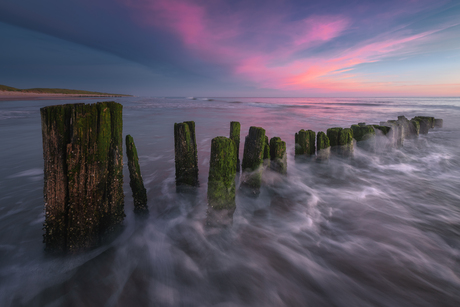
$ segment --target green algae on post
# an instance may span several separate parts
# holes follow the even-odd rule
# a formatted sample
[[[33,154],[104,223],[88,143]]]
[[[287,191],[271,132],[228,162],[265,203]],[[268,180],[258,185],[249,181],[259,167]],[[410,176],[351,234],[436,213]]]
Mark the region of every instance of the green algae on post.
[[[353,132],[353,138],[358,142],[364,141],[369,139],[375,135],[375,132],[373,127],[369,125],[365,125],[365,123],[360,123],[357,125],[352,125],[351,128]]]
[[[412,119],[413,120],[417,120],[420,124],[420,134],[427,134],[429,130],[429,129],[434,128],[434,117],[418,116],[417,116]]]
[[[317,161],[321,161],[329,159],[330,153],[330,141],[326,134],[324,132],[320,131],[319,131],[317,135]]]
[[[383,135],[387,135],[390,130],[390,127],[386,126],[378,125],[372,125],[373,128],[380,131]]]
[[[419,136],[420,132],[420,122],[418,120],[412,119],[410,120],[410,124],[413,126],[409,129],[411,129],[413,136]]]
[[[94,247],[100,244],[104,236],[119,230],[125,216],[124,211],[122,143],[122,105],[114,102],[99,102],[95,104],[73,104],[50,106],[40,109],[41,114],[44,163],[44,192],[45,206],[44,241],[47,250],[68,251],[74,252]]]
[[[339,136],[339,140],[338,140],[340,148],[340,154],[345,157],[349,157],[353,155],[353,132],[351,128],[345,128],[341,130],[340,131]]]
[[[270,167],[272,170],[281,174],[286,174],[287,172],[287,163],[286,144],[285,142],[281,140],[282,139],[278,137],[274,137],[270,139],[270,152],[271,162]]]
[[[270,155],[271,151],[270,150],[270,146],[269,139],[267,135],[265,135],[265,143],[264,147],[263,162],[264,167],[266,168],[270,167]]]
[[[236,171],[239,172],[240,170],[239,148],[240,144],[240,129],[241,127],[239,122],[232,121],[230,124],[230,139],[232,139],[234,141],[235,145],[236,156],[237,160]]]
[[[339,151],[339,139],[340,131],[343,129],[340,127],[333,127],[335,128],[331,128],[327,129],[327,136],[330,142],[331,150],[332,151],[336,153],[340,152]]]
[[[356,145],[361,148],[365,150],[372,151],[374,151],[375,147],[375,132],[374,127],[370,125],[366,125],[365,123],[360,123],[357,125],[352,125],[351,128],[353,132],[353,137],[356,141]]]
[[[187,191],[190,187],[196,187],[199,185],[198,178],[198,168],[197,149],[195,131],[195,124],[192,120],[187,122],[179,123],[174,123],[175,159],[175,167],[176,189],[179,192]]]
[[[217,137],[212,139],[211,146],[210,164],[209,171],[207,196],[208,204],[208,210],[207,225],[216,225],[231,224],[231,218],[236,207],[235,200],[235,187],[236,165],[237,161],[234,141],[229,138],[223,137]]]
[[[303,156],[307,157],[310,156],[314,156],[316,151],[315,144],[316,133],[314,131],[301,129],[298,133],[295,133],[295,156],[298,157]]]
[[[132,195],[134,200],[134,212],[137,214],[148,214],[147,199],[147,194],[144,185],[142,177],[138,160],[138,156],[136,147],[132,136],[127,134],[126,139],[126,149],[128,160],[128,166],[130,177],[130,186],[132,191]]]
[[[248,136],[246,136],[245,141],[243,158],[242,165],[243,174],[241,186],[244,188],[248,188],[252,190],[253,194],[258,194],[261,184],[262,169],[265,146],[265,130],[260,127],[255,127],[250,127]]]

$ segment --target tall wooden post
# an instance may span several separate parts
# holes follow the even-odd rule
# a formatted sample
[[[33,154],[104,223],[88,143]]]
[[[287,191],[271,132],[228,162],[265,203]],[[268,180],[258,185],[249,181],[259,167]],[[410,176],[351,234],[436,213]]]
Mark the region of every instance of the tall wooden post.
[[[229,138],[223,137],[215,137],[211,143],[211,151],[208,184],[207,198],[208,202],[207,221],[207,226],[221,226],[230,225],[232,221],[232,217],[236,207],[235,200],[235,187],[236,165],[237,160],[234,141]]]
[[[247,135],[245,139],[244,152],[242,164],[243,175],[242,180],[241,186],[250,190],[254,194],[259,194],[260,189],[261,185],[262,175],[262,169],[265,145],[265,130],[260,127],[250,127],[248,137]]]
[[[175,164],[176,190],[179,192],[187,191],[191,187],[196,187],[199,185],[198,178],[198,167],[197,148],[195,132],[195,124],[192,120],[187,122],[179,123],[174,123],[175,156]]]
[[[287,162],[286,143],[283,141],[278,137],[274,137],[270,139],[270,155],[271,161],[270,168],[274,171],[284,175],[287,173]]]
[[[295,156],[296,158],[303,157],[303,158],[307,157],[314,156],[316,151],[315,144],[316,134],[314,131],[310,130],[305,131],[304,128],[297,133],[295,135]]]
[[[47,250],[76,251],[97,246],[105,235],[118,229],[125,216],[124,211],[122,143],[122,105],[114,102],[100,102],[96,104],[70,104],[45,107],[41,109],[44,165],[44,189],[45,209],[44,240]]]
[[[328,159],[329,159],[330,153],[330,143],[329,139],[325,133],[321,131],[317,133],[317,161],[324,161]]]
[[[237,158],[236,171],[237,172],[239,173],[240,169],[240,161],[239,156],[240,136],[240,132],[241,126],[239,122],[232,121],[230,124],[230,139],[232,139],[233,140],[235,144],[236,158]]]
[[[137,214],[146,214],[149,212],[147,204],[147,195],[146,190],[144,186],[143,181],[140,170],[137,151],[132,135],[126,135],[126,149],[128,160],[128,167],[130,175],[130,185],[134,201],[134,212]]]

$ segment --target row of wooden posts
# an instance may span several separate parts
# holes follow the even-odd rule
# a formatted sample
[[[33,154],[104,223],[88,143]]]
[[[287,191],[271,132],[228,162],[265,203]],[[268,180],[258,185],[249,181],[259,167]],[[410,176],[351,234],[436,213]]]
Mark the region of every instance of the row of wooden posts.
[[[315,158],[319,161],[328,160],[331,153],[346,157],[352,157],[355,139],[356,145],[371,150],[371,142],[376,133],[387,136],[390,146],[401,147],[404,139],[428,133],[428,130],[435,127],[442,127],[443,121],[432,117],[425,117],[417,116],[410,120],[403,116],[399,116],[397,120],[391,120],[375,125],[368,125],[362,123],[346,128],[337,127],[327,129],[327,133],[301,130],[295,134],[295,154],[296,160],[302,160]],[[236,191],[235,177],[239,167],[240,122],[230,122],[230,138],[220,136],[212,139],[207,195],[208,205],[208,211],[207,224],[213,226],[227,225],[231,223],[233,213],[236,207],[235,199]],[[251,126],[245,139],[243,159],[241,167],[243,171],[240,188],[250,195],[258,195],[262,182],[262,175],[263,169],[268,167],[273,171],[283,174],[287,174],[287,164],[286,143],[278,137],[274,137],[269,140],[263,128]],[[179,191],[198,185],[198,165],[194,122],[175,123],[175,146],[176,186]]]
[[[45,206],[44,241],[48,250],[77,251],[94,247],[100,244],[102,240],[118,231],[125,216],[124,210],[122,140],[122,105],[114,102],[101,102],[94,104],[68,104],[41,108],[44,166],[44,192]],[[327,133],[301,130],[295,134],[295,160],[314,156],[319,162],[328,159],[331,153],[347,157],[353,154],[353,139],[357,140],[357,145],[364,144],[378,131],[389,138],[396,146],[401,146],[405,138],[424,133],[436,126],[442,127],[442,120],[431,117],[416,117],[410,120],[401,115],[398,120],[372,125],[361,123],[350,128],[329,128]],[[239,146],[240,142],[240,123],[231,121],[229,138],[221,136],[212,139],[207,196],[208,203],[207,224],[211,226],[230,225],[235,207],[236,173],[240,171]],[[278,137],[268,139],[262,127],[251,127],[244,143],[244,152],[241,164],[242,173],[240,187],[246,193],[257,196],[261,186],[263,169],[268,168],[281,174],[287,174],[286,143]],[[178,192],[193,191],[199,184],[195,122],[174,123],[176,188]],[[133,194],[135,213],[142,215],[148,214],[147,195],[142,179],[136,148],[132,137],[128,134],[125,138],[131,189]]]

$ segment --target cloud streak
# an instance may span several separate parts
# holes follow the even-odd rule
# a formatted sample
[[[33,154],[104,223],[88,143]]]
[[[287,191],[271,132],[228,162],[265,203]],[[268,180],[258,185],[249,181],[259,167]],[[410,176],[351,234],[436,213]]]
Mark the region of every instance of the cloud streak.
[[[453,28],[460,18],[460,6],[445,0],[435,2],[428,0],[384,0],[377,2],[358,0],[348,3],[337,0],[327,0],[320,2],[289,0],[244,1],[240,0],[114,0],[70,0],[64,5],[55,5],[49,0],[39,3],[29,0],[19,3],[12,0],[6,0],[0,6],[0,20],[19,25],[112,54],[147,67],[170,82],[177,82],[177,87],[189,84],[220,84],[221,89],[230,83],[235,88],[269,89],[293,95],[373,93],[372,91],[401,93],[401,82],[405,81],[408,88],[429,84],[445,88],[460,81],[428,79],[423,82],[411,82],[419,77],[413,74],[404,80],[399,76],[410,75],[411,71],[403,72],[394,59],[406,63],[427,52],[440,54],[450,48],[460,48],[459,35],[447,30]],[[393,83],[386,77],[391,74],[396,77]],[[432,66],[439,60],[431,56]],[[420,66],[427,65],[421,60]],[[392,65],[390,74],[388,63]]]
[[[387,83],[374,83],[370,84],[358,76],[354,68],[363,64],[376,62],[398,52],[404,53],[405,47],[415,41],[424,40],[447,27],[416,33],[405,29],[381,34],[372,39],[367,39],[346,47],[334,47],[333,43],[344,37],[358,25],[352,17],[346,14],[326,15],[312,14],[299,19],[291,19],[287,11],[272,11],[261,16],[257,12],[243,7],[229,13],[215,12],[203,2],[180,0],[118,0],[130,10],[132,18],[142,26],[165,30],[177,37],[192,55],[215,65],[227,65],[229,73],[258,87],[285,90],[327,92],[343,92],[364,91],[369,92],[390,87]],[[387,12],[379,16],[384,19],[391,19],[404,13],[409,8],[405,7],[393,12]],[[331,51],[320,54],[309,55],[309,51],[331,43]],[[220,1],[221,7],[226,5]]]

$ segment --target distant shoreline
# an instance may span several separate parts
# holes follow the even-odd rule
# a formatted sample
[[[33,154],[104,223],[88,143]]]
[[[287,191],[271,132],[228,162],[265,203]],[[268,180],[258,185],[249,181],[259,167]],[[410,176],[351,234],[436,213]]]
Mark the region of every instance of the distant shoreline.
[[[127,97],[127,95],[106,95],[84,94],[73,94],[51,93],[41,93],[27,92],[5,91],[0,91],[0,101],[19,100],[27,99],[28,100],[37,100],[60,99],[77,99],[100,98],[106,98],[123,97]]]

